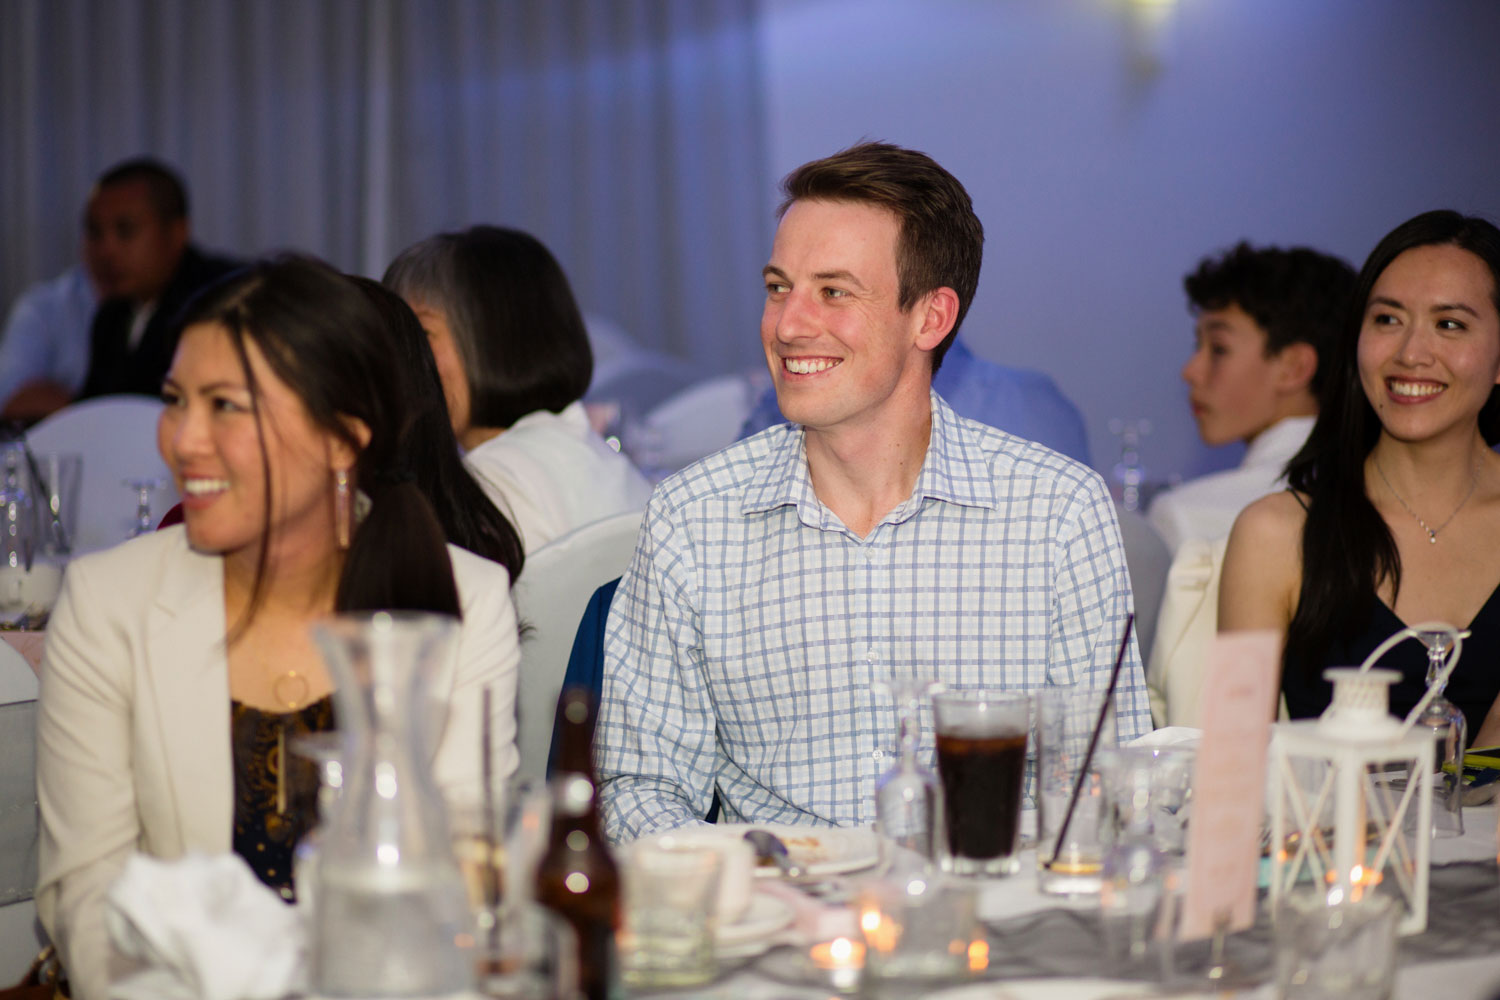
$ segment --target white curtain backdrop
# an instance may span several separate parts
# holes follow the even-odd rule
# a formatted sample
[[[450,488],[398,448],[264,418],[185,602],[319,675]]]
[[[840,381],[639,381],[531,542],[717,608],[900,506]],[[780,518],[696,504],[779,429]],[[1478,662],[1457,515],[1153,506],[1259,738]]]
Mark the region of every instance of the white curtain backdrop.
[[[209,247],[246,256],[278,248],[310,250],[349,270],[377,276],[400,248],[433,232],[486,221],[536,233],[561,259],[586,310],[614,319],[640,343],[682,356],[707,373],[753,363],[761,296],[758,275],[769,245],[774,197],[767,175],[755,0],[0,0],[0,304],[75,260],[81,208],[92,178],[115,161],[147,152],[176,165],[189,181],[195,237]]]

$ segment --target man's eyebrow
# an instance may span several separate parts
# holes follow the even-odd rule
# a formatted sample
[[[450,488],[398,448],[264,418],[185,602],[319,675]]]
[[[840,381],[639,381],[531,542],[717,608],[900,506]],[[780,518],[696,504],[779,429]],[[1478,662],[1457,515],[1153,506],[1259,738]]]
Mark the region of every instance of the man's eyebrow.
[[[769,264],[762,268],[762,277],[775,277],[785,281],[789,281],[788,276],[777,266]]]
[[[814,276],[817,280],[826,281],[838,281],[850,284],[864,290],[865,286],[851,271],[841,270],[818,272]]]

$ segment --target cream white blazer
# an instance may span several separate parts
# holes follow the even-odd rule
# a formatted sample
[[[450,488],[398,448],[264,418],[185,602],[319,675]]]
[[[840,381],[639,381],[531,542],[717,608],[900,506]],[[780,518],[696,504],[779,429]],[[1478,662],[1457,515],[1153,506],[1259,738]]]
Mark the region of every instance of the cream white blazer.
[[[171,859],[190,851],[228,853],[232,843],[233,781],[221,558],[192,552],[179,525],[71,563],[48,632],[41,674],[37,760],[41,826],[37,906],[42,923],[60,949],[78,1000],[106,1000],[110,950],[101,899],[133,850]],[[434,767],[449,799],[478,799],[481,689],[491,685],[496,775],[508,776],[517,768],[514,703],[519,659],[517,624],[505,568],[450,545],[464,618],[455,651],[435,680],[433,694],[448,703]]]

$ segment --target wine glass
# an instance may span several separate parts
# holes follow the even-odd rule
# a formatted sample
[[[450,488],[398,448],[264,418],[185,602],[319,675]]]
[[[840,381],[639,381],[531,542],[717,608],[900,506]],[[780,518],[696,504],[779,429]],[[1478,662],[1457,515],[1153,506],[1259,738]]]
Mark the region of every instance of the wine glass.
[[[156,477],[124,479],[123,485],[134,491],[136,503],[133,526],[128,537],[132,538],[151,533],[156,527],[151,506],[151,494],[163,485],[163,481]]]
[[[1427,686],[1436,688],[1436,693],[1415,724],[1430,729],[1436,742],[1434,793],[1431,836],[1436,837],[1461,837],[1464,831],[1462,807],[1463,779],[1463,758],[1467,745],[1466,719],[1462,711],[1442,694],[1447,682],[1440,679],[1445,660],[1454,643],[1451,632],[1438,629],[1418,629],[1415,636],[1426,646],[1428,655]]]
[[[892,677],[872,683],[872,691],[893,699],[897,715],[899,757],[898,762],[876,780],[876,813],[882,834],[896,845],[914,852],[926,860],[933,858],[935,818],[938,814],[939,790],[935,776],[917,761],[917,749],[920,735],[918,712],[924,698],[940,686],[927,679]]]

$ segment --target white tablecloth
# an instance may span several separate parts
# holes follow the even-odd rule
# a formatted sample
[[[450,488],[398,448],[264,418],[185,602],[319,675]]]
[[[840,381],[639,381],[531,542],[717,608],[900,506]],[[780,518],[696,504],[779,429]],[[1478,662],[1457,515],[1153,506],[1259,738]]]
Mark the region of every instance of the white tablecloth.
[[[947,1000],[1101,1000],[1108,997],[1167,995],[1151,984],[1087,978],[1099,965],[1097,956],[1078,956],[1079,978],[1044,978],[978,982],[929,993]],[[1404,964],[1398,971],[1394,1000],[1491,1000],[1500,994],[1500,948],[1490,955]],[[1015,877],[987,882],[981,886],[979,910],[982,919],[991,924],[1057,907],[1076,909],[1081,916],[1090,915],[1095,905],[1090,901],[1068,902],[1042,895],[1036,888],[1034,854],[1024,855],[1022,872]],[[831,995],[827,987],[797,986],[770,978],[753,963],[691,996],[728,1000],[823,1000]],[[1431,860],[1435,866],[1462,861],[1495,860],[1497,812],[1493,806],[1468,808],[1465,812],[1466,836],[1435,841]],[[1211,993],[1206,984],[1201,996],[1239,996],[1252,1000],[1270,1000],[1274,992],[1269,984],[1246,990]],[[1493,890],[1495,923],[1500,926],[1500,881]],[[1430,899],[1430,908],[1440,909],[1445,903],[1435,893]],[[1178,989],[1170,992],[1173,997],[1193,996]]]

